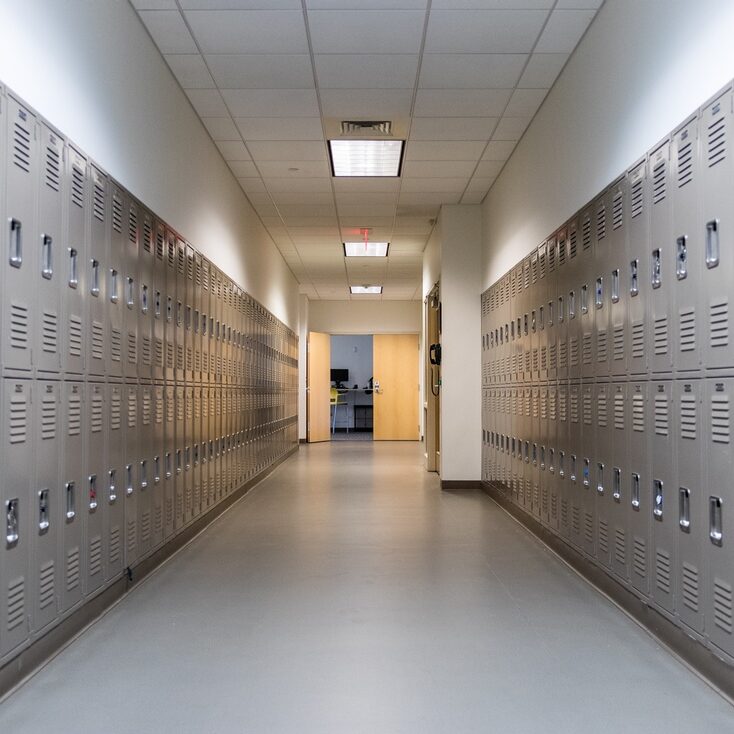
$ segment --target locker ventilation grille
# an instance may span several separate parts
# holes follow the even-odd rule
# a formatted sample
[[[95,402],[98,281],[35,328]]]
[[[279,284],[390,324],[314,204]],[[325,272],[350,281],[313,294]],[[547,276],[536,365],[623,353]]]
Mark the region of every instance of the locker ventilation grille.
[[[669,436],[669,417],[667,396],[665,394],[655,395],[654,420],[654,426],[656,435],[665,436]]]
[[[548,266],[549,272],[554,272],[556,265],[556,250],[555,243],[551,242],[550,241],[547,254]]]
[[[597,362],[606,362],[608,358],[608,348],[607,331],[599,331],[597,334]]]
[[[624,529],[617,528],[615,532],[615,546],[614,553],[615,561],[618,565],[623,567],[626,566],[626,538]]]
[[[644,359],[644,322],[632,322],[632,357],[635,359]]]
[[[580,512],[577,506],[573,505],[571,513],[572,517],[572,521],[571,525],[574,533],[577,537],[580,533]]]
[[[591,221],[589,217],[586,217],[583,222],[582,227],[582,247],[585,251],[591,247]]]
[[[614,428],[618,430],[624,430],[625,425],[624,414],[624,393],[619,392],[614,395]]]
[[[569,241],[569,257],[572,259],[576,257],[577,253],[577,233],[575,229],[570,232]]]
[[[163,367],[163,343],[161,339],[156,338],[154,343],[155,353],[155,366],[160,369],[164,368]]]
[[[103,349],[104,345],[104,326],[100,322],[94,321],[92,323],[92,345],[91,354],[93,359],[100,360],[104,359],[104,353]]]
[[[695,396],[691,395],[684,395],[681,399],[680,410],[681,438],[695,440],[697,436],[697,402]]]
[[[579,419],[578,394],[572,394],[570,398],[571,412],[571,422],[578,425]]]
[[[112,361],[117,362],[121,362],[121,333],[119,329],[113,328],[111,330],[110,356]]]
[[[717,627],[730,634],[734,631],[734,617],[733,600],[734,596],[732,586],[718,578],[714,578],[714,620]]]
[[[531,259],[531,283],[534,284],[538,281],[538,260],[536,256]]]
[[[103,428],[102,415],[102,396],[98,394],[95,394],[92,399],[91,414],[91,421],[90,428],[93,433],[101,432]]]
[[[584,512],[584,538],[586,542],[590,547],[593,545],[594,537],[594,523],[592,514],[588,512]]]
[[[691,182],[693,177],[692,143],[690,141],[683,144],[678,151],[678,187],[682,188]]]
[[[142,402],[142,422],[144,426],[150,425],[151,421],[151,396],[149,391],[146,388],[143,393]]]
[[[663,201],[666,197],[666,190],[667,186],[666,177],[666,164],[664,159],[662,159],[656,163],[653,169],[653,180],[652,184],[653,194],[653,203],[657,204]]]
[[[583,423],[586,425],[591,425],[592,421],[591,396],[589,393],[583,395]]]
[[[612,225],[614,230],[619,229],[623,224],[623,195],[621,191],[615,194],[613,201],[613,220]]]
[[[42,319],[42,350],[46,353],[56,354],[58,346],[58,319],[56,314],[48,311],[44,311]]]
[[[133,244],[137,244],[138,230],[138,218],[137,213],[135,209],[131,207],[129,212],[128,225],[128,235],[129,241]]]
[[[69,397],[68,406],[68,427],[67,436],[77,436],[81,434],[81,397],[77,394],[73,394]]]
[[[105,189],[103,184],[95,180],[93,194],[93,210],[94,216],[98,221],[103,222],[105,221]]]
[[[567,528],[569,523],[568,516],[568,500],[561,498],[561,525],[565,528]]]
[[[657,588],[667,594],[671,592],[671,562],[669,553],[659,548],[656,553],[656,574],[655,578]]]
[[[630,215],[633,220],[642,213],[644,201],[643,192],[643,182],[642,178],[639,178],[632,183],[630,198]]]
[[[7,589],[7,622],[6,629],[10,631],[22,625],[25,619],[25,581],[24,577],[21,577],[9,582]]]
[[[30,142],[31,138],[29,129],[15,121],[14,128],[13,159],[16,166],[26,173],[30,172],[31,154]]]
[[[114,231],[118,233],[122,233],[122,203],[118,197],[115,194],[112,199],[112,226]]]
[[[667,316],[656,317],[654,321],[654,351],[655,355],[666,355],[668,351],[668,321]]]
[[[166,527],[171,528],[173,525],[174,518],[173,515],[173,499],[168,497],[167,497],[165,501],[165,519]]]
[[[9,438],[9,444],[20,444],[25,442],[27,438],[27,403],[26,396],[22,394],[12,394],[9,409],[10,413]]]
[[[137,338],[135,332],[128,332],[127,345],[128,363],[132,365],[136,364],[138,360],[137,349]]]
[[[566,260],[566,243],[564,239],[561,239],[558,244],[558,254],[557,261],[559,267],[565,264]]]
[[[684,605],[693,612],[699,612],[699,573],[697,568],[688,562],[684,562],[682,570],[682,593]]]
[[[72,315],[69,318],[69,328],[68,339],[69,355],[72,357],[81,357],[82,349],[82,323],[79,317]]]
[[[590,365],[592,362],[591,333],[587,333],[583,334],[582,341],[582,363],[585,365]]]
[[[563,369],[567,369],[568,365],[568,345],[565,341],[561,341],[559,345],[559,367]]]
[[[549,366],[551,370],[555,370],[557,366],[557,346],[554,342],[548,347],[549,359]]]
[[[163,525],[163,518],[162,507],[159,505],[154,508],[154,532],[157,538],[161,536]]]
[[[114,568],[120,564],[121,560],[120,533],[120,529],[118,525],[110,530],[109,543],[109,559],[110,569]]]
[[[606,428],[608,425],[608,408],[607,397],[605,393],[600,393],[597,397],[597,425],[602,428]]]
[[[691,309],[693,308],[679,311],[679,328],[680,330],[679,341],[680,352],[688,352],[695,351],[696,347],[695,309]]]
[[[23,304],[15,303],[11,303],[10,310],[10,344],[13,349],[25,350],[28,346],[28,308]]]
[[[112,394],[110,402],[110,426],[111,430],[120,430],[122,421],[121,418],[121,396],[117,390]]]
[[[633,569],[637,576],[643,578],[647,578],[647,554],[646,543],[644,539],[637,537],[634,538],[633,559]]]
[[[150,539],[151,531],[151,517],[150,512],[144,512],[142,516],[141,523],[141,543],[148,543]]]
[[[45,181],[48,187],[54,191],[59,192],[60,188],[60,153],[54,146],[47,146],[46,153],[46,158]]]
[[[729,340],[728,299],[721,302],[709,305],[710,342],[712,347],[723,347],[728,346]]]
[[[152,254],[152,229],[151,222],[145,218],[143,228],[143,246],[145,251]]]
[[[712,122],[708,127],[707,144],[708,166],[712,167],[723,161],[726,156],[726,141],[725,118],[722,116]]]
[[[164,240],[164,234],[162,228],[158,228],[156,232],[156,240],[155,253],[158,260],[163,260],[164,256],[165,243]]]
[[[155,407],[155,423],[159,425],[163,423],[164,417],[164,410],[163,399],[162,394],[156,396]]]
[[[596,232],[597,240],[600,241],[604,239],[606,235],[606,209],[603,204],[597,211],[596,222]]]
[[[607,554],[609,553],[609,547],[608,524],[605,520],[599,518],[598,525],[598,533],[599,547],[602,553]]]
[[[131,388],[129,393],[127,402],[128,404],[128,418],[127,422],[128,428],[135,428],[137,424],[137,401],[134,389]]]
[[[84,205],[84,197],[85,177],[84,170],[75,165],[72,166],[71,185],[71,200],[73,204],[82,209]]]
[[[624,326],[614,326],[613,338],[614,342],[613,347],[613,357],[616,362],[624,359]]]
[[[80,576],[80,557],[79,548],[76,547],[68,551],[66,558],[66,580],[65,578],[67,592],[72,591],[79,586]]]
[[[43,396],[41,407],[41,438],[44,440],[53,440],[56,436],[57,410],[56,400],[54,394]]]
[[[49,561],[40,566],[39,583],[39,605],[40,609],[45,609],[55,601],[55,565],[53,561]]]
[[[711,426],[712,440],[717,443],[729,444],[730,440],[730,411],[729,396],[713,396],[711,400]]]
[[[562,393],[559,397],[559,417],[562,422],[567,422],[567,396]]]
[[[555,392],[551,392],[549,398],[549,410],[550,420],[554,422],[557,420],[557,398]]]

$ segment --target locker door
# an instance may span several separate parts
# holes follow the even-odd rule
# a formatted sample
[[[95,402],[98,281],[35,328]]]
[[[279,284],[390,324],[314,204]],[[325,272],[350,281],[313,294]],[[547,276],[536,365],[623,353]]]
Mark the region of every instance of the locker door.
[[[595,552],[597,561],[607,568],[611,568],[612,559],[613,531],[612,521],[613,511],[612,483],[613,463],[611,454],[614,436],[613,424],[610,418],[610,394],[612,386],[606,382],[595,384],[594,391],[595,427],[592,431],[594,436],[594,445],[591,453],[591,486],[589,494],[594,496],[595,528]]]
[[[58,485],[58,490],[61,494],[60,511],[57,522],[60,530],[60,554],[58,562],[60,585],[59,599],[61,612],[67,612],[82,600],[82,526],[83,494],[86,487],[86,478],[84,472],[84,439],[86,427],[83,423],[84,409],[83,401],[84,393],[84,385],[80,382],[63,382],[62,386],[63,396],[62,420],[63,430],[63,445],[61,455],[61,481]]]
[[[91,165],[91,175],[92,198],[89,216],[91,221],[87,268],[88,308],[88,326],[86,352],[86,373],[96,376],[105,376],[105,356],[108,350],[107,341],[108,330],[106,301],[109,278],[105,269],[109,267],[108,225],[109,215],[108,178],[95,167]]]
[[[40,127],[42,154],[42,170],[39,191],[38,230],[35,287],[37,291],[39,328],[35,328],[33,353],[37,373],[57,376],[61,368],[60,319],[62,277],[57,266],[63,239],[62,209],[66,186],[65,173],[63,166],[64,141],[44,124]]]
[[[547,242],[538,246],[538,281],[535,288],[536,316],[536,329],[539,359],[538,379],[542,382],[547,382],[549,373],[548,356],[548,336],[546,332],[546,298],[548,290],[548,257],[547,252],[548,246]]]
[[[31,479],[28,469],[34,462],[31,424],[32,416],[32,382],[5,377],[2,381],[2,410],[3,418],[2,441],[2,479],[0,483],[0,497],[3,509],[3,535],[0,547],[0,659],[21,645],[29,636],[28,621],[34,605],[34,586],[30,579],[31,530],[36,507],[31,504]]]
[[[568,471],[569,465],[570,440],[569,427],[569,392],[568,384],[564,382],[559,382],[558,389],[558,419],[556,441],[556,471],[559,500],[559,532],[564,539],[570,539],[571,531],[571,506],[572,500],[570,479]]]
[[[117,387],[120,393],[119,399],[124,409],[124,421],[125,425],[124,442],[124,468],[119,484],[124,487],[125,527],[125,562],[128,567],[132,567],[137,561],[140,554],[138,471],[138,459],[140,452],[140,434],[138,425],[139,413],[137,390],[137,385],[133,383]]]
[[[626,211],[629,206],[629,191],[627,178],[624,176],[611,186],[608,202],[611,217],[609,222],[610,228],[608,232],[608,257],[607,268],[603,275],[607,282],[603,284],[603,295],[609,310],[609,371],[612,375],[620,377],[627,374],[627,347],[628,315],[627,311],[628,291],[624,286],[627,266],[627,220]]]
[[[598,235],[595,229],[594,219],[597,214],[592,206],[581,214],[579,221],[580,245],[581,249],[578,276],[576,286],[577,290],[576,299],[576,317],[579,321],[581,376],[585,378],[592,378],[595,373],[595,307],[594,302],[596,273],[598,269],[596,258],[596,248],[595,241]]]
[[[577,471],[581,510],[581,537],[582,549],[591,558],[595,558],[597,528],[596,517],[596,505],[593,470],[596,445],[593,413],[594,395],[594,385],[592,381],[582,381],[580,389],[581,405],[581,421],[582,419],[580,454],[578,458]]]
[[[191,388],[193,399],[192,440],[192,475],[193,497],[193,517],[197,517],[201,514],[202,506],[201,465],[201,451],[202,397],[202,390],[200,385],[195,385]]]
[[[579,549],[583,546],[584,488],[582,484],[581,467],[583,457],[581,417],[581,405],[582,399],[580,382],[572,381],[569,386],[569,439],[568,453],[566,457],[566,472],[569,490],[571,526],[570,538],[572,543]]]
[[[201,327],[201,319],[203,298],[204,278],[204,274],[203,261],[202,257],[198,252],[194,252],[194,261],[195,277],[193,293],[193,317],[192,330],[193,370],[193,378],[197,383],[202,381]]]
[[[142,285],[144,270],[144,263],[147,259],[144,240],[145,236],[144,225],[144,215],[137,202],[126,196],[126,228],[124,241],[123,280],[123,295],[124,339],[123,350],[124,358],[123,371],[127,380],[135,380],[138,376],[138,369],[140,365],[140,377],[145,377],[143,341]]]
[[[651,153],[648,160],[648,174],[650,183],[652,203],[650,212],[649,269],[650,316],[652,323],[652,353],[648,362],[654,374],[669,374],[672,369],[672,349],[671,345],[673,324],[670,316],[673,282],[675,275],[675,252],[672,231],[670,155],[670,141],[666,140]]]
[[[174,459],[175,469],[175,490],[174,511],[175,515],[174,522],[177,532],[185,525],[185,488],[186,474],[184,470],[184,451],[187,439],[185,417],[185,388],[179,384],[174,387],[175,421],[175,455]]]
[[[175,379],[182,382],[186,380],[185,367],[185,351],[186,345],[184,320],[185,322],[185,307],[187,295],[187,276],[186,245],[182,240],[176,239],[176,298],[174,306],[175,313],[174,318],[175,332]]]
[[[122,404],[124,397],[122,384],[107,384],[107,397],[108,415],[106,438],[107,443],[106,458],[106,468],[100,491],[100,502],[105,503],[105,540],[107,556],[106,573],[105,577],[108,582],[117,578],[122,572],[125,565],[125,544],[126,496],[121,487],[125,466],[125,438],[123,428]]]
[[[706,549],[708,573],[706,580],[706,635],[710,643],[730,657],[734,657],[734,545],[731,540],[734,524],[734,495],[731,478],[734,474],[734,455],[731,444],[731,404],[734,397],[734,380],[721,378],[705,381],[705,422],[707,451],[706,456],[705,491],[707,507],[707,521],[704,543]]]
[[[628,371],[632,375],[646,374],[648,366],[648,358],[652,337],[649,312],[651,287],[650,278],[650,253],[652,249],[649,237],[649,219],[651,202],[650,179],[647,174],[647,160],[643,159],[627,173],[627,208],[625,212],[627,236],[626,279],[620,289],[627,301],[629,327],[626,336],[626,347]]]
[[[141,208],[140,215],[141,219],[140,242],[139,252],[140,260],[138,273],[137,304],[137,337],[140,356],[137,367],[140,379],[151,379],[154,375],[153,367],[154,345],[154,330],[153,323],[154,319],[156,282],[155,275],[155,241],[152,215]]]
[[[66,149],[68,190],[64,193],[68,203],[64,208],[66,215],[66,241],[58,243],[55,251],[57,262],[56,269],[62,296],[63,327],[61,330],[63,371],[68,375],[81,375],[84,371],[85,358],[84,341],[87,330],[86,322],[88,254],[86,224],[88,217],[89,202],[87,193],[88,175],[86,158],[69,145]]]
[[[153,523],[152,548],[156,548],[161,545],[165,537],[164,518],[165,492],[164,488],[165,472],[165,398],[163,385],[155,384],[151,386],[153,401],[153,411],[154,421],[150,443],[152,486],[149,477],[149,483],[151,495]]]
[[[184,310],[184,343],[185,347],[184,360],[184,369],[185,379],[189,381],[194,380],[194,327],[193,329],[195,293],[197,287],[196,282],[196,265],[193,247],[186,243],[185,247],[186,269],[186,284]]]
[[[537,441],[538,445],[538,475],[540,499],[540,520],[547,527],[550,523],[550,492],[547,467],[547,462],[549,427],[548,405],[549,399],[547,385],[541,385],[539,389],[539,416]]]
[[[698,192],[700,188],[700,160],[698,122],[697,117],[690,120],[673,135],[672,156],[673,163],[672,222],[675,259],[672,312],[676,323],[676,335],[673,359],[676,374],[682,375],[696,373],[700,370],[701,330],[700,310],[698,306],[701,278],[703,271],[703,244],[699,227]]]
[[[137,387],[139,414],[139,441],[137,455],[138,487],[138,503],[139,553],[140,557],[145,557],[150,552],[153,542],[153,503],[154,449],[155,451],[153,424],[153,390],[150,384],[142,384]]]
[[[610,311],[609,304],[609,283],[613,260],[612,253],[612,197],[615,184],[607,189],[596,201],[594,209],[594,237],[595,245],[594,266],[589,275],[588,309],[593,326],[592,349],[593,368],[591,374],[584,372],[584,376],[595,376],[600,379],[608,376],[610,367],[609,358]]]
[[[549,306],[549,314],[553,317],[557,346],[557,376],[559,381],[567,379],[569,375],[569,369],[568,320],[566,310],[566,303],[567,293],[570,287],[569,273],[570,269],[570,262],[567,251],[568,247],[567,228],[563,227],[557,235],[557,274],[555,290],[553,300],[554,306],[552,310]]]
[[[61,455],[60,451],[61,437],[60,432],[61,383],[57,381],[37,381],[36,386],[36,398],[33,417],[34,431],[33,441],[34,455],[33,487],[30,497],[30,536],[32,540],[32,591],[33,603],[31,628],[34,633],[38,633],[55,620],[58,613],[58,601],[62,578],[61,569],[57,561],[62,503],[62,496],[58,481]]]
[[[125,257],[127,237],[125,229],[128,205],[128,197],[116,183],[110,182],[110,238],[109,261],[106,272],[107,284],[107,317],[110,331],[109,348],[107,355],[107,375],[118,378],[123,376],[123,361],[124,299]]]
[[[217,385],[214,390],[215,396],[215,436],[214,447],[215,451],[214,458],[215,482],[215,489],[217,501],[221,500],[225,496],[223,483],[222,470],[222,462],[223,414],[223,394],[221,385]]]
[[[208,260],[202,257],[202,290],[200,293],[200,317],[201,321],[200,326],[201,339],[200,343],[201,357],[201,380],[206,383],[210,382],[209,350],[209,336],[208,321],[211,313],[210,300],[211,277],[210,270],[210,264]]]
[[[154,292],[152,303],[153,376],[154,380],[162,380],[166,375],[167,349],[166,344],[167,311],[168,297],[167,274],[167,247],[165,227],[162,222],[156,221],[155,226]]]
[[[611,569],[626,586],[629,582],[629,552],[630,534],[627,521],[628,517],[629,489],[627,482],[631,469],[630,459],[628,451],[629,438],[628,433],[631,429],[629,412],[628,383],[619,382],[611,385],[611,399],[613,414],[611,445],[611,465],[606,479],[610,522],[611,554]]]
[[[202,513],[210,508],[212,503],[210,494],[209,479],[208,445],[209,431],[209,387],[203,384],[200,388],[201,413],[200,444],[200,471],[201,503]]]
[[[164,527],[164,536],[166,540],[174,534],[177,524],[175,519],[177,472],[176,461],[176,429],[177,425],[176,414],[175,387],[170,384],[162,386],[165,404],[163,475]]]
[[[557,464],[558,438],[559,433],[558,426],[558,394],[556,384],[550,384],[548,390],[548,421],[546,435],[545,462],[545,478],[549,500],[550,511],[548,521],[549,525],[554,532],[559,532],[559,502]]]
[[[582,255],[582,250],[580,242],[580,233],[576,219],[568,224],[568,268],[566,280],[565,305],[559,301],[559,312],[563,309],[566,315],[568,352],[568,374],[570,379],[577,380],[581,378],[581,343],[582,339],[581,318],[579,307],[580,297],[579,289],[584,275],[582,268],[582,260],[588,260],[588,256]]]
[[[653,430],[651,438],[652,462],[652,478],[651,482],[653,526],[652,535],[654,546],[652,597],[657,607],[665,614],[671,615],[675,612],[677,547],[678,521],[677,491],[675,457],[675,438],[672,414],[673,384],[669,381],[658,381],[651,384],[652,390]]]
[[[183,393],[184,397],[185,414],[184,418],[185,422],[184,432],[185,436],[184,449],[184,470],[183,474],[184,488],[184,523],[187,524],[192,520],[194,515],[193,486],[193,439],[194,421],[193,388],[190,386],[186,386]]]
[[[548,241],[547,245],[548,271],[544,307],[545,312],[543,322],[546,331],[545,336],[547,346],[548,376],[549,382],[558,378],[558,344],[555,314],[555,305],[560,277],[557,260],[558,245],[556,237],[552,236]]]
[[[734,361],[729,337],[730,321],[730,299],[731,285],[734,280],[734,239],[732,222],[734,187],[734,160],[729,149],[734,132],[732,120],[732,91],[727,89],[703,109],[702,116],[702,157],[699,199],[702,217],[698,224],[698,231],[703,241],[702,289],[701,316],[706,323],[703,339],[703,362],[709,374],[720,370],[732,375]]]
[[[539,447],[540,421],[539,417],[540,401],[540,389],[537,387],[531,387],[531,425],[529,433],[530,449],[530,462],[529,462],[531,482],[530,488],[531,496],[531,502],[530,507],[531,511],[536,518],[540,519],[541,513],[540,482],[539,453]]]
[[[530,332],[531,292],[531,257],[529,256],[523,260],[523,290],[521,300],[522,316],[522,339],[523,361],[523,381],[527,384],[531,382],[533,377],[532,372],[532,346]],[[495,344],[499,340],[495,336]]]
[[[675,452],[677,468],[677,496],[678,554],[676,570],[678,596],[676,606],[679,619],[691,629],[698,633],[704,633],[704,571],[703,556],[708,507],[702,484],[704,443],[701,429],[702,381],[690,381],[676,381],[674,385],[675,427]]]
[[[5,300],[0,361],[5,374],[28,374],[33,367],[32,350],[34,342],[34,330],[39,322],[34,311],[38,268],[38,231],[37,214],[39,166],[39,129],[35,116],[9,95],[7,101],[7,113],[5,117],[7,156],[5,163],[5,245],[2,266],[2,291]]]
[[[86,433],[86,468],[79,510],[83,513],[83,533],[85,550],[84,559],[84,592],[87,597],[100,587],[104,580],[103,534],[104,530],[104,484],[106,468],[105,451],[105,429],[106,423],[105,384],[91,382],[87,384],[87,395],[85,403],[87,414],[85,423]]]
[[[166,229],[166,291],[164,309],[165,316],[164,357],[164,376],[167,381],[175,381],[176,319],[177,289],[177,273],[176,264],[177,254],[175,234]]]

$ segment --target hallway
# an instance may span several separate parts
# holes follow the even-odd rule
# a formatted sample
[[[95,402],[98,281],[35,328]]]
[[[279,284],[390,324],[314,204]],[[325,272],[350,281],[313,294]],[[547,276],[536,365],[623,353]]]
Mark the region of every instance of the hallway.
[[[727,703],[682,667],[638,627],[544,549],[541,545],[482,493],[440,493],[435,475],[425,474],[418,443],[354,443],[308,445],[106,615],[0,707],[2,730],[20,734],[35,732],[207,732],[496,732],[734,731],[734,713]]]

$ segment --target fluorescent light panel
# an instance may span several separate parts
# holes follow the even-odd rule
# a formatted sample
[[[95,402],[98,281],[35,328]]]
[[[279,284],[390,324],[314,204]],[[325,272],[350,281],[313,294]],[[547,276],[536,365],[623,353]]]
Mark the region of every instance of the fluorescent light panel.
[[[361,286],[350,286],[350,294],[360,294],[364,295],[375,294],[381,294],[383,290],[383,286],[373,285],[365,285]]]
[[[337,177],[398,177],[400,173],[404,141],[400,140],[363,140],[346,139],[342,140],[329,140],[329,146],[333,175]]]
[[[385,257],[388,255],[389,243],[385,242],[358,242],[343,242],[344,252],[345,257]]]

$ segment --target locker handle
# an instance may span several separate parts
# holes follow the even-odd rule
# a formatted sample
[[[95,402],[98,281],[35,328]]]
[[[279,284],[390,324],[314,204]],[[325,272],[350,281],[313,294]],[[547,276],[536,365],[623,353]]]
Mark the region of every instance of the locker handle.
[[[147,315],[149,309],[149,305],[148,298],[149,300],[148,291],[148,286],[144,284],[141,287],[141,312],[145,315]]]
[[[620,273],[619,269],[614,269],[612,272],[612,282],[611,299],[612,303],[618,303],[620,299]]]
[[[100,293],[99,280],[99,262],[94,259],[91,260],[92,276],[92,280],[90,288],[90,292],[93,297],[98,297]]]
[[[76,249],[70,247],[68,248],[69,256],[69,274],[68,287],[75,289],[78,287],[78,254]]]
[[[653,495],[653,514],[656,520],[662,520],[663,514],[663,481],[658,479],[653,479],[653,486],[654,490]]]
[[[160,456],[154,456],[154,483],[156,484],[160,482]]]
[[[110,270],[110,303],[117,304],[119,299],[118,286],[118,271],[112,267]]]
[[[140,485],[141,489],[145,489],[148,487],[147,470],[147,460],[140,460],[140,470],[141,476]]]
[[[9,263],[12,267],[19,268],[22,266],[22,222],[12,217],[9,221],[10,231],[9,254]]]
[[[72,521],[75,517],[76,513],[75,506],[75,482],[67,482],[65,486],[65,494],[66,510],[65,514],[67,521]]]
[[[676,276],[678,280],[684,280],[687,276],[687,260],[688,256],[687,245],[688,235],[682,235],[676,239],[676,249],[677,253],[676,260]]]
[[[621,470],[617,467],[613,467],[613,491],[612,495],[614,500],[619,503],[621,500]]]
[[[19,537],[19,498],[14,498],[6,501],[6,545],[9,547],[17,544]]]
[[[637,296],[639,293],[639,259],[634,260],[630,261],[630,296],[633,297]]]
[[[133,474],[133,469],[132,464],[126,464],[126,493],[128,496],[132,495],[134,491]]]
[[[584,487],[589,488],[590,486],[590,460],[587,458],[583,458],[583,471],[582,482]]]
[[[722,511],[722,498],[711,495],[709,502],[709,536],[712,543],[718,546],[722,546],[723,542]]]
[[[601,462],[597,462],[597,480],[596,489],[599,494],[604,494],[604,469],[605,465]]]
[[[635,511],[639,511],[640,507],[640,477],[639,473],[632,473],[631,478],[632,478],[631,495],[631,505]]]
[[[42,236],[42,271],[41,273],[43,278],[49,280],[52,278],[53,274],[52,249],[53,239],[50,235],[44,234]]]
[[[595,297],[595,308],[599,309],[603,308],[604,303],[603,298],[603,277],[596,278]]]
[[[108,471],[108,495],[109,503],[112,504],[116,501],[117,497],[116,484],[116,470],[112,469]]]
[[[652,251],[652,261],[651,284],[654,289],[660,288],[662,283],[662,273],[661,250],[657,248]]]
[[[89,488],[89,511],[95,511],[97,507],[97,478],[94,474],[88,476]]]
[[[682,531],[689,533],[691,524],[690,519],[690,489],[683,487],[679,487],[679,525]]]
[[[581,314],[588,314],[588,285],[584,284],[581,288]]]
[[[719,249],[719,220],[715,219],[706,223],[706,236],[705,255],[707,268],[711,269],[719,265],[720,250]]]
[[[38,492],[39,504],[39,520],[38,525],[39,533],[45,533],[50,526],[49,489],[43,489]]]
[[[166,466],[165,477],[166,479],[170,479],[172,476],[172,457],[170,452],[167,452],[165,456],[165,468]]]
[[[126,298],[126,304],[129,309],[134,309],[134,279],[128,276],[126,280],[127,289]]]

